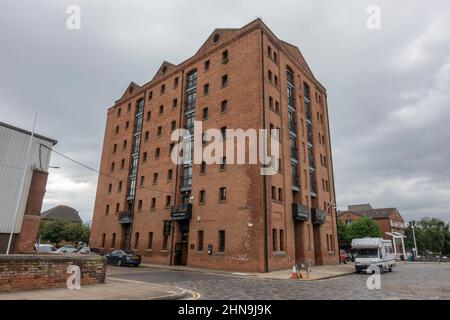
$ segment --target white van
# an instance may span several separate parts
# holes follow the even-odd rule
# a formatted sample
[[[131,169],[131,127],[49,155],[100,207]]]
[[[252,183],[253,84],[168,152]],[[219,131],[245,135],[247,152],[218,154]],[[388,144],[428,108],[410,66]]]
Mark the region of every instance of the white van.
[[[392,269],[395,265],[395,255],[393,251],[392,242],[389,240],[385,240],[381,238],[361,238],[359,239],[353,239],[351,244],[356,253],[355,264],[355,268],[357,273],[365,271],[366,272],[373,272],[370,270],[368,271],[369,266],[377,266],[382,274],[385,271],[392,271]]]

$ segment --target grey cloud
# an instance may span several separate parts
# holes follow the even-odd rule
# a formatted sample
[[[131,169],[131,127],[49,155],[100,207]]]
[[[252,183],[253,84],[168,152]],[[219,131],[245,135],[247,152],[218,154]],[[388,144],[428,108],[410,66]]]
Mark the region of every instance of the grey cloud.
[[[191,56],[215,27],[239,27],[260,16],[280,38],[299,46],[316,76],[328,89],[338,207],[345,208],[348,203],[370,202],[377,206],[396,206],[408,219],[432,215],[450,221],[449,197],[450,193],[450,152],[448,146],[450,110],[450,94],[447,89],[450,81],[449,1],[434,1],[432,6],[423,1],[376,1],[382,11],[382,28],[378,32],[366,29],[366,9],[373,1],[296,1],[255,1],[229,1],[220,3],[213,1],[94,1],[82,0],[60,1],[19,1],[5,0],[0,11],[0,119],[25,128],[30,127],[34,110],[39,112],[38,131],[59,141],[56,149],[95,168],[99,165],[107,109],[119,96],[131,80],[141,84],[150,80],[163,60],[178,63]],[[51,172],[45,207],[63,202],[77,208],[85,220],[91,219],[97,179],[96,175],[54,154],[51,165],[62,167]],[[78,4],[81,8],[83,28],[79,31],[69,31],[65,28],[66,10],[68,4]]]

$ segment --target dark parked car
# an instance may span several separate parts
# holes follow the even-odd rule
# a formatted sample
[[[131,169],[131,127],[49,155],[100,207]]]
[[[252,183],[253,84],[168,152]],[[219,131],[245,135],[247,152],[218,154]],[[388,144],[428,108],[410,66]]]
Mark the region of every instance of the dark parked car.
[[[134,253],[135,252],[129,251],[119,250],[115,250],[105,256],[107,259],[107,263],[119,266],[131,265],[136,267],[140,265],[141,263],[141,256]]]

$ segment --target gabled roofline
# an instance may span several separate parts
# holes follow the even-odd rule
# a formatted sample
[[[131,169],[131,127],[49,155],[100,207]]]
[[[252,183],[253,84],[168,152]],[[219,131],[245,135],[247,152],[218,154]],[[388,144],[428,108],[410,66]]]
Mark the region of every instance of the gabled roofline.
[[[249,33],[259,28],[261,28],[278,47],[291,61],[294,64],[300,69],[304,71],[304,76],[310,80],[314,85],[319,86],[326,96],[326,89],[315,77],[311,70],[306,69],[303,65],[297,62],[296,59],[289,51],[283,43],[292,45],[287,42],[280,39],[272,32],[262,20],[259,17],[240,28],[215,28],[214,30],[202,44],[195,54],[176,65],[171,63],[176,68],[159,79],[154,79],[158,72],[156,72],[154,78],[141,86],[140,85],[137,91],[129,97],[131,99],[145,93],[149,86],[158,84],[165,81],[177,73],[183,68],[195,63],[213,52],[217,51]],[[200,56],[197,54],[212,34],[218,30],[229,30],[236,31],[245,29],[249,29],[229,40],[219,45],[214,49]],[[123,98],[119,98],[108,110],[114,108]],[[304,57],[298,47],[291,45],[299,50],[302,57]]]

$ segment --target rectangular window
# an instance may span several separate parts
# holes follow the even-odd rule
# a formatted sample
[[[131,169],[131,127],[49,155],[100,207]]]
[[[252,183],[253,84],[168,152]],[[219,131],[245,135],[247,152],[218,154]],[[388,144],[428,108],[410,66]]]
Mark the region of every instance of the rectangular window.
[[[269,45],[268,47],[268,55],[271,59],[272,57],[272,49]]]
[[[106,235],[104,232],[102,235],[102,238],[101,247],[105,247]]]
[[[276,52],[274,52],[274,57],[273,58],[276,63],[278,60],[278,56]]]
[[[204,85],[203,94],[206,95],[209,93],[209,83],[208,83]]]
[[[172,108],[176,108],[178,104],[178,100],[175,98],[174,100],[173,98],[172,104]]]
[[[200,167],[200,173],[202,174],[206,173],[206,163],[207,162],[203,161]]]
[[[155,153],[155,157],[157,160],[160,156],[160,148],[156,148]]]
[[[143,155],[143,162],[146,162],[147,160],[147,152],[144,152]]]
[[[112,236],[111,244],[111,248],[115,248],[116,237],[116,233],[113,233]]]
[[[280,251],[285,251],[285,246],[284,231],[282,228],[280,231],[280,238],[279,236],[280,245],[279,247]]]
[[[221,128],[222,139],[223,138],[225,141],[226,137],[226,133],[227,127],[225,126]]]
[[[163,242],[162,249],[163,251],[167,251],[168,247],[168,242],[169,236],[165,234],[163,236]]]
[[[203,251],[204,234],[204,231],[200,230],[202,231],[198,231],[198,238],[197,247],[197,251]]]
[[[126,149],[127,147],[127,140],[124,140],[123,143],[123,149]]]
[[[199,193],[199,202],[200,204],[204,204],[206,200],[206,192],[205,190],[201,190]]]
[[[147,121],[150,121],[151,119],[151,111],[148,111],[147,114]]]
[[[176,120],[173,120],[171,123],[171,131],[174,131],[176,128]]]
[[[173,179],[173,170],[171,169],[169,169],[167,175],[167,180],[170,181]]]
[[[277,250],[277,229],[273,229],[272,232],[272,237],[273,251],[276,252]]]
[[[156,198],[152,198],[151,203],[151,209],[155,209],[156,207]]]
[[[123,182],[121,181],[119,181],[117,191],[120,192],[122,191]]]
[[[228,63],[229,58],[228,51],[229,50],[226,50],[222,52],[222,63],[224,64]]]
[[[118,203],[116,203],[116,205],[115,212],[119,212],[120,208],[120,204]]]
[[[228,86],[228,75],[223,75],[222,78],[222,87],[224,87]]]
[[[223,157],[220,164],[220,170],[225,170],[226,168],[226,157]]]
[[[272,195],[272,200],[277,200],[277,188],[274,186],[273,185],[271,189],[272,193],[271,191]]]
[[[269,105],[270,109],[272,109],[273,111],[274,107],[274,102],[273,97],[269,96]]]
[[[225,100],[221,102],[221,111],[222,113],[227,111],[228,109],[228,102],[229,101]]]
[[[130,112],[131,110],[131,103],[129,103],[127,108],[127,112]]]
[[[148,250],[152,250],[153,240],[153,232],[149,232],[148,234],[147,249]]]
[[[142,209],[143,201],[142,200],[138,200],[138,206],[137,210],[141,211]]]
[[[268,80],[272,82],[273,81],[273,77],[272,72],[270,69],[268,72]]]
[[[220,230],[219,233],[219,247],[218,251],[221,252],[225,252],[225,232],[224,230]]]
[[[203,107],[202,114],[202,119],[207,119],[208,117],[208,109],[206,106],[204,109]]]
[[[156,184],[158,180],[158,173],[154,173],[153,176],[153,184]]]
[[[177,87],[179,82],[179,78],[177,76],[174,80],[174,88],[176,88]]]
[[[151,100],[152,100],[153,95],[153,91],[150,91],[148,95],[148,99]]]
[[[137,249],[138,249],[139,245],[139,232],[136,232],[135,235],[135,239],[134,248]]]
[[[160,105],[159,110],[159,114],[162,115],[164,111],[164,105]]]
[[[204,66],[204,70],[207,71],[209,70],[210,66],[210,60],[206,60],[208,61],[205,61]]]
[[[115,163],[113,162],[112,161],[110,171],[113,172],[114,172],[115,167]]]
[[[108,205],[106,205],[105,211],[105,215],[108,215],[109,214],[110,206]]]
[[[221,187],[219,190],[219,201],[223,201],[226,200],[227,195],[226,192],[226,187]]]
[[[168,195],[166,197],[166,202],[165,207],[168,208],[170,207],[171,203],[171,197],[172,196]]]
[[[121,109],[120,107],[117,111],[117,117],[120,117],[121,115]]]
[[[278,76],[274,76],[274,83],[277,87],[279,85]]]
[[[161,95],[165,93],[165,84],[162,84],[160,88],[160,93]]]
[[[141,176],[140,181],[140,185],[143,186],[144,186],[145,182],[145,176]]]
[[[114,144],[113,149],[113,154],[116,153],[117,149],[117,144]]]
[[[108,187],[108,193],[111,193],[112,191],[112,184],[109,184]]]

